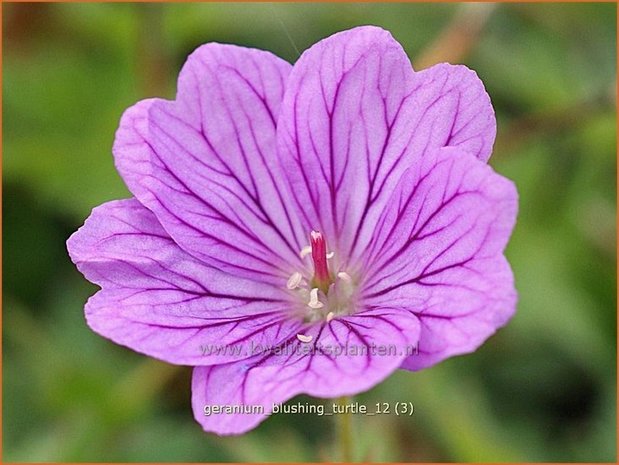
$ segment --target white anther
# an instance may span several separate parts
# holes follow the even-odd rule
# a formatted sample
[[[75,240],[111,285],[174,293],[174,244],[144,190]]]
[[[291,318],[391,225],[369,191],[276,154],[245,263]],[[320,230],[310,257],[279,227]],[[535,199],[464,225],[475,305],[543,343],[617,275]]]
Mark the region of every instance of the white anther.
[[[309,307],[314,309],[318,309],[324,307],[324,304],[318,300],[318,288],[313,288],[310,292],[310,300],[308,304]]]
[[[314,337],[310,335],[298,334],[296,336],[298,340],[304,343],[309,343],[313,338]]]
[[[290,277],[287,282],[287,287],[290,291],[291,290],[298,288],[303,278],[300,272],[294,272]]]
[[[332,321],[335,315],[334,312],[329,312],[326,316],[326,321],[328,322]]]
[[[305,245],[307,246],[303,247],[299,254],[301,258],[303,258],[312,253],[312,249],[310,245]]]
[[[347,282],[351,282],[352,280],[351,276],[348,273],[344,272],[339,272],[337,275],[337,277]]]
[[[330,252],[326,254],[326,258],[329,259],[333,258],[335,253],[333,251],[331,252]]]
[[[311,238],[315,240],[318,240],[320,236],[320,233],[316,231],[312,230],[310,234]]]

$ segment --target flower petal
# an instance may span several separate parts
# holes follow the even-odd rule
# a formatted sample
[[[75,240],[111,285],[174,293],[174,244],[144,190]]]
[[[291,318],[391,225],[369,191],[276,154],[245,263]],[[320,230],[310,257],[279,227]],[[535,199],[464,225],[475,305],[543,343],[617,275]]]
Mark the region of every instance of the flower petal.
[[[349,261],[343,265],[348,268],[364,261],[358,254],[371,240],[373,227],[404,171],[431,149],[455,144],[487,159],[494,136],[494,113],[481,83],[471,71],[461,66],[440,65],[415,74],[403,49],[388,33],[380,28],[365,26],[336,34],[316,44],[301,56],[290,75],[277,128],[279,152],[297,208],[303,215],[305,229],[317,229],[324,233],[340,257]]]
[[[227,362],[250,357],[249,344],[275,344],[291,330],[300,325],[284,320],[286,297],[278,288],[229,275],[201,263],[176,245],[160,225],[154,215],[135,199],[110,202],[96,208],[86,222],[67,242],[69,253],[80,271],[90,280],[103,288],[86,304],[86,318],[92,329],[107,338],[140,352],[173,363],[195,365]]]
[[[127,110],[123,116],[114,146],[117,167],[132,192],[146,206],[153,211],[163,226],[180,246],[204,262],[235,274],[275,282],[291,274],[283,263],[299,261],[298,252],[304,244],[297,235],[298,222],[282,188],[275,152],[275,125],[290,65],[270,53],[241,47],[211,43],[198,48],[188,59],[180,74],[176,101],[146,100]]]
[[[289,180],[297,208],[304,214],[305,229],[321,230],[340,257],[348,257],[356,241],[355,234],[363,222],[371,221],[372,214],[386,197],[385,192],[392,188],[398,176],[392,174],[406,148],[405,134],[410,127],[406,122],[411,113],[403,105],[412,84],[412,67],[404,51],[388,32],[376,27],[361,27],[336,34],[317,43],[304,53],[295,65],[289,79],[278,124],[278,139],[280,159]]]
[[[339,318],[308,328],[299,338],[299,333],[292,332],[286,341],[263,355],[239,362],[209,367],[195,367],[192,386],[192,403],[195,417],[205,430],[224,435],[243,433],[254,427],[266,418],[273,406],[301,393],[323,398],[357,394],[370,388],[382,380],[399,367],[405,357],[416,348],[419,332],[419,322],[410,312],[389,308],[371,308],[355,315]],[[225,413],[205,415],[205,406],[258,406],[262,411],[245,414],[233,414]]]
[[[420,294],[419,299],[427,302],[419,312],[415,311],[421,321],[422,327],[418,353],[406,359],[400,367],[411,370],[418,370],[429,367],[451,356],[474,352],[499,328],[505,325],[513,315],[516,309],[517,298],[511,268],[504,256],[498,256],[493,259],[484,259],[476,260],[469,265],[445,276],[445,282],[425,287],[425,295]]]
[[[481,160],[486,161],[490,158],[496,134],[496,120],[492,104],[483,84],[475,72],[465,66],[442,63],[414,74],[414,83],[413,106],[424,111],[416,127],[412,143],[419,143],[426,138],[428,147],[457,147],[471,153]]]
[[[510,318],[515,310],[516,297],[511,270],[503,256],[503,251],[514,225],[517,211],[517,193],[512,182],[496,174],[488,165],[461,149],[445,148],[426,155],[421,163],[410,168],[404,175],[385,212],[377,224],[374,241],[366,252],[367,266],[363,295],[365,302],[375,305],[395,305],[408,309],[420,319],[422,324],[419,353],[405,362],[404,367],[415,369],[426,367],[450,356],[473,351]]]

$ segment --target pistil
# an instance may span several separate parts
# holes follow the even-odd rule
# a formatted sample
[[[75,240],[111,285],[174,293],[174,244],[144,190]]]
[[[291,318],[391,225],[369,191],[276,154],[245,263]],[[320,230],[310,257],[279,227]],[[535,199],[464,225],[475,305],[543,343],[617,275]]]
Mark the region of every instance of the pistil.
[[[333,280],[329,270],[327,259],[327,249],[326,242],[322,234],[316,231],[310,232],[311,250],[314,267],[314,276],[312,280],[312,286],[321,290],[324,294],[328,294],[329,286],[332,284]]]

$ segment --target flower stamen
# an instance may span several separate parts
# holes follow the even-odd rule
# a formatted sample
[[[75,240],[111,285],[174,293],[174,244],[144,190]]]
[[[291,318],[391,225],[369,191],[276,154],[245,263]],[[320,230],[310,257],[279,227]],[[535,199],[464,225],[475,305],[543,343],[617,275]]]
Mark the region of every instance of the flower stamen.
[[[337,260],[333,260],[329,265],[329,260],[335,257],[335,251],[328,251],[325,237],[319,231],[310,231],[310,245],[304,246],[300,253],[301,258],[311,254],[313,269],[313,274],[310,278],[306,269],[292,272],[286,283],[287,289],[299,299],[300,306],[298,310],[304,322],[311,323],[320,321],[328,323],[342,315],[349,315],[355,313],[355,293],[356,279],[341,268],[342,264]]]
[[[290,277],[287,282],[287,287],[289,290],[293,290],[299,287],[302,281],[303,278],[300,272],[294,272]]]
[[[352,280],[351,276],[348,273],[344,272],[339,272],[337,275],[337,277],[347,282],[351,282]]]
[[[308,304],[309,307],[315,309],[319,309],[325,306],[324,305],[321,301],[318,300],[318,293],[319,289],[317,288],[313,288],[310,292],[310,300]]]
[[[301,258],[305,258],[308,255],[312,253],[312,249],[310,245],[305,245],[301,250],[299,254]]]
[[[312,337],[314,336],[301,334],[300,333],[296,335],[296,336],[298,340],[304,343],[309,343],[314,338]]]

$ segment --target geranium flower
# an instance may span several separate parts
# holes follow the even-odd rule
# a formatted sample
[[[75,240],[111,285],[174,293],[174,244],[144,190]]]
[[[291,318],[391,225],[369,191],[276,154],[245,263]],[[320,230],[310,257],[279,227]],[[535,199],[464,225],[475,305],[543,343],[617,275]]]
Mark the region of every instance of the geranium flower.
[[[201,46],[189,57],[180,74],[176,101],[152,99],[139,102],[123,115],[113,149],[117,168],[135,198],[110,202],[94,209],[84,225],[68,240],[69,255],[86,278],[103,288],[86,303],[86,320],[93,330],[121,345],[170,363],[194,366],[192,389],[194,415],[205,430],[223,434],[242,434],[263,420],[274,405],[302,393],[324,398],[355,394],[371,388],[399,368],[417,371],[452,356],[474,351],[514,314],[516,299],[512,274],[503,252],[515,222],[518,196],[512,182],[496,174],[487,164],[495,136],[495,119],[490,100],[476,74],[463,66],[443,64],[415,73],[402,47],[385,31],[375,27],[360,27],[323,39],[304,53],[294,66],[265,51],[214,43]]]

